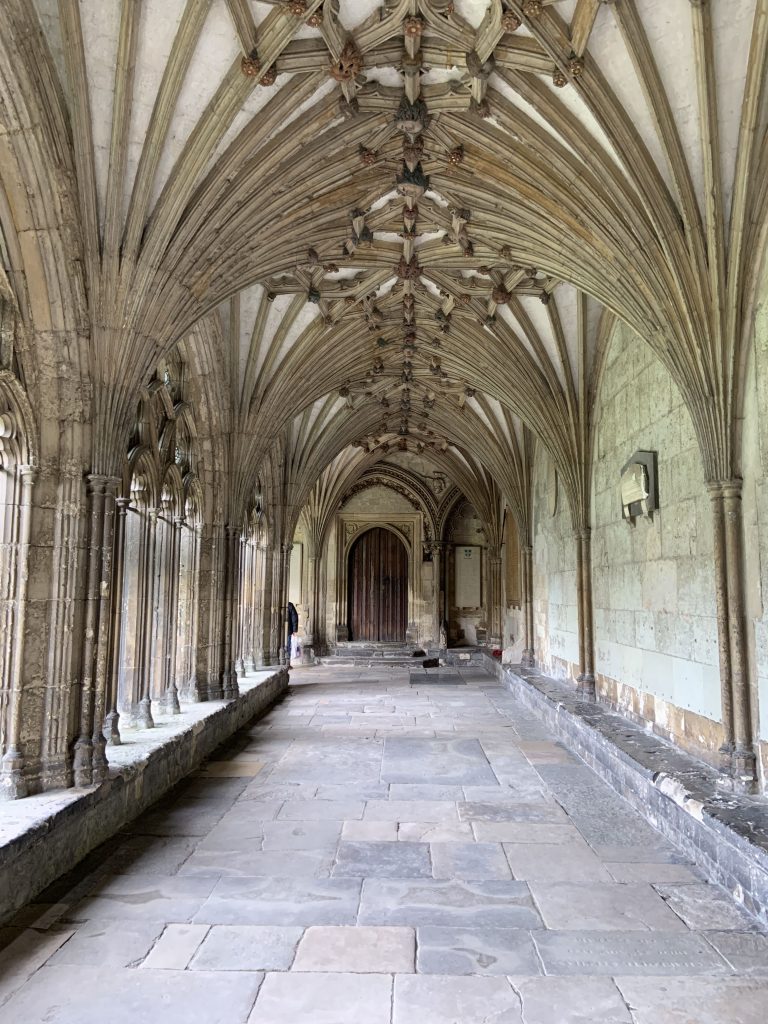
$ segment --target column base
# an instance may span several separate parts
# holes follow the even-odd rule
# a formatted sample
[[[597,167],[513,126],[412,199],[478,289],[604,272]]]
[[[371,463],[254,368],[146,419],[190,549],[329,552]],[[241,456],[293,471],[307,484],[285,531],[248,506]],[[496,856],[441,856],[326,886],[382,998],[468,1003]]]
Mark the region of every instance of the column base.
[[[522,651],[521,660],[521,666],[529,668],[534,668],[536,664],[534,652],[532,648],[527,648]]]
[[[590,674],[580,674],[577,678],[577,693],[584,702],[596,702],[596,692],[594,675]]]
[[[166,713],[172,715],[176,715],[181,713],[181,710],[178,693],[176,687],[172,686],[166,693],[164,705]]]
[[[238,659],[235,663],[235,671],[239,677],[245,675],[246,669],[245,664],[243,659]]]
[[[25,797],[28,793],[27,783],[23,775],[24,758],[18,750],[9,750],[2,759],[2,767],[0,771],[0,800],[13,800]]]
[[[92,766],[93,750],[92,740],[82,737],[76,741],[74,750],[73,765],[73,783],[75,787],[86,787],[91,785],[93,780]]]
[[[92,783],[97,784],[106,780],[109,774],[108,761],[105,754],[106,742],[102,735],[94,736],[93,746],[92,769]]]
[[[226,700],[236,699],[239,695],[239,689],[236,671],[234,666],[224,671],[222,679],[222,698]]]
[[[219,700],[223,699],[222,682],[221,678],[217,676],[211,675],[207,689],[207,700]]]
[[[151,699],[145,696],[139,703],[137,717],[137,727],[147,729],[155,727],[151,709]]]
[[[119,746],[122,742],[119,730],[119,720],[120,716],[116,709],[114,710],[105,717],[104,732],[107,746]]]
[[[755,753],[750,749],[741,748],[737,746],[732,756],[732,774],[735,788],[739,791],[749,794],[757,792],[757,761]]]

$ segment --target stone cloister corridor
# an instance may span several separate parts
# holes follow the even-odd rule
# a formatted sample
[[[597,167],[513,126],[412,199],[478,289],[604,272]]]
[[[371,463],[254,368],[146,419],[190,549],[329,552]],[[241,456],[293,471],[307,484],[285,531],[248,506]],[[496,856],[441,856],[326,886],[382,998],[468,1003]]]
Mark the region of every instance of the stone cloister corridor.
[[[196,1024],[546,1024],[763,1024],[768,995],[768,938],[721,888],[706,883],[694,866],[546,729],[507,689],[476,665],[434,672],[384,667],[316,667],[294,673],[289,693],[265,717],[236,736],[213,760],[18,915],[16,954],[0,953],[0,999],[0,1022],[43,1021],[55,1024],[165,1020]]]
[[[0,0],[0,1020],[169,1019],[283,1024],[363,1022],[753,1024],[768,999],[768,0]]]

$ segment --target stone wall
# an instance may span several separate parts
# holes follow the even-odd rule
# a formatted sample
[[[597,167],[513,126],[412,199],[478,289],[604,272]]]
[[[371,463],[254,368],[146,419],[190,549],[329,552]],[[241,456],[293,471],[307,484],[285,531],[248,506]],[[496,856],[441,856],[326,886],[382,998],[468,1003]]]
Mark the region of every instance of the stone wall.
[[[713,759],[722,741],[711,510],[700,454],[689,414],[670,375],[648,347],[621,324],[616,329],[607,354],[596,408],[592,503],[595,658],[598,694],[627,713],[652,723],[658,732]],[[650,521],[639,516],[634,527],[622,519],[619,488],[621,468],[637,449],[658,451],[660,509]]]
[[[533,473],[533,569],[534,647],[537,664],[546,672],[554,676],[575,679],[578,674],[578,630],[576,564],[576,550],[568,500],[559,482],[548,455],[541,445],[537,445]]]
[[[743,498],[744,510],[747,633],[750,675],[754,683],[752,708],[755,732],[759,738],[763,781],[768,775],[768,611],[765,606],[768,595],[768,265],[766,263],[759,291],[759,300],[747,358],[742,432],[742,474],[744,482]]]

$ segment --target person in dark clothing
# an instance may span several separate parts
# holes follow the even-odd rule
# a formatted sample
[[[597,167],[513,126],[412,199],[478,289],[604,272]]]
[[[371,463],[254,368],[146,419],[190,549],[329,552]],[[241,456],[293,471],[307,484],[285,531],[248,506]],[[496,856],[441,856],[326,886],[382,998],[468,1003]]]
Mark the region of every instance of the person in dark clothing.
[[[298,634],[298,626],[299,618],[297,609],[293,603],[289,602],[287,608],[288,631],[287,656],[289,665],[299,661],[301,648],[300,649]]]
[[[289,601],[287,611],[288,627],[289,637],[298,632],[299,617],[295,605]]]

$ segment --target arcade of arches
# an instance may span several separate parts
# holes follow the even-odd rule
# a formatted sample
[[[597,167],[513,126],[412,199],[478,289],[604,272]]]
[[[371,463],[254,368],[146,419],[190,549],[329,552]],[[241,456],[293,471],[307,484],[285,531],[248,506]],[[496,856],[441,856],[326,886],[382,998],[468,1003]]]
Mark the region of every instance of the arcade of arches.
[[[286,603],[297,605],[304,665],[355,643],[401,642],[411,648],[499,647],[505,663],[534,666],[709,763],[733,791],[765,792],[768,755],[768,0],[4,0],[0,10],[0,789],[8,800],[106,781],[112,750],[201,702],[234,699],[246,674],[286,662]],[[656,453],[658,508],[623,516],[622,470],[638,451]]]

